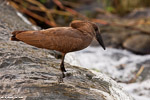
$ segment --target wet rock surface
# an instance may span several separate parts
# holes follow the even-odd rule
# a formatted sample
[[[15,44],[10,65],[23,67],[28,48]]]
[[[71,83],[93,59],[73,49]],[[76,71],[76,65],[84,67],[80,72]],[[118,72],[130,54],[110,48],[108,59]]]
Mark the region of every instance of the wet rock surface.
[[[141,35],[136,35],[132,36],[126,40],[125,41],[123,44],[123,47],[136,53],[143,54],[148,54],[150,50],[150,45],[149,47],[150,41],[150,35],[145,35],[139,34]]]
[[[122,90],[120,86],[117,85],[117,83],[108,77],[102,74],[101,73],[99,77],[94,74],[88,70],[80,67],[72,66],[66,63],[65,64],[67,71],[67,76],[64,80],[64,83],[58,83],[58,78],[61,73],[59,69],[60,60],[56,59],[51,55],[51,51],[30,46],[25,44],[21,42],[10,41],[9,38],[11,35],[10,33],[15,30],[29,30],[33,29],[32,25],[29,25],[23,21],[20,17],[18,17],[15,10],[5,3],[0,0],[0,55],[0,98],[7,98],[12,97],[13,100],[16,98],[26,100],[111,100],[133,100],[130,96]]]

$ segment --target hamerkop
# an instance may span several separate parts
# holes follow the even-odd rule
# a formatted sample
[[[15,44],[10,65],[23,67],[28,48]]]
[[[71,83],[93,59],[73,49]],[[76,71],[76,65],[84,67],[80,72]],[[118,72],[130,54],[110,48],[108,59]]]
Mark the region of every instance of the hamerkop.
[[[103,48],[104,50],[105,48],[102,38],[100,34],[100,30],[97,24],[93,22],[76,20],[72,22],[71,23],[69,27],[59,27],[51,28],[43,30],[33,31],[15,31],[12,33],[13,35],[11,38],[11,40],[18,41],[22,41],[28,44],[36,47],[43,48],[51,50],[55,50],[61,52],[62,54],[62,61],[60,65],[60,67],[62,74],[62,78],[66,77],[65,76],[64,72],[66,72],[64,65],[64,60],[66,53],[67,53],[84,49],[85,48],[90,45],[91,41],[92,43],[93,38],[97,38],[96,39]]]

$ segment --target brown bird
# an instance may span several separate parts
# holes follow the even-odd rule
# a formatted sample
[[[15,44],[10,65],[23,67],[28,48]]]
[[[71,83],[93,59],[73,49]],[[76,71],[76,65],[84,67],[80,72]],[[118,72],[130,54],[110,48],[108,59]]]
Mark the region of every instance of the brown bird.
[[[16,41],[22,41],[30,45],[37,47],[51,50],[55,50],[61,52],[62,54],[62,61],[60,65],[60,67],[62,74],[62,78],[66,77],[65,76],[64,72],[66,72],[64,65],[64,60],[66,53],[76,51],[81,50],[89,46],[93,39],[93,38],[97,38],[96,39],[103,48],[105,51],[105,47],[102,38],[100,34],[100,30],[97,24],[93,22],[76,20],[72,22],[71,23],[69,27],[60,27],[50,28],[45,30],[31,31],[15,31],[12,33],[13,35],[11,38],[11,40]]]

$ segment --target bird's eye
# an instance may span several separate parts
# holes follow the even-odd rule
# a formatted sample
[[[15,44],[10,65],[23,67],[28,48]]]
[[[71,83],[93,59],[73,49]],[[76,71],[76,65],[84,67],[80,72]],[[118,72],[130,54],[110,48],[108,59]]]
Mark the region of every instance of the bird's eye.
[[[95,29],[93,30],[98,31],[98,27],[97,26],[93,28]]]

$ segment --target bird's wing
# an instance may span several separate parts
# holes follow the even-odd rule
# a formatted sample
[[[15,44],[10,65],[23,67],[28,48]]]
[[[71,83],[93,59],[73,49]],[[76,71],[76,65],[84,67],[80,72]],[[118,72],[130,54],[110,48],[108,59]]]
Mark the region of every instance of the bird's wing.
[[[16,35],[17,39],[18,39],[26,43],[37,47],[44,48],[48,49],[55,50],[63,52],[67,52],[74,51],[80,49],[80,45],[82,42],[81,34],[82,34],[81,32],[77,30],[70,27],[58,27],[56,28],[52,28],[44,30],[38,31],[25,31]]]

